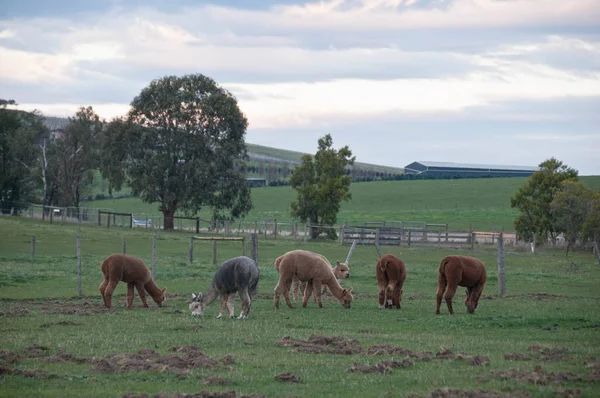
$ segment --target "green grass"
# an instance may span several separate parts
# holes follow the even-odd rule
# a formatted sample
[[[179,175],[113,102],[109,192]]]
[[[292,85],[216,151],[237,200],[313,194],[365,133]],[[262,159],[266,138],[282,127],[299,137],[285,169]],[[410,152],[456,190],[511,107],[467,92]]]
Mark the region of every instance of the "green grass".
[[[513,221],[519,215],[517,210],[510,208],[510,199],[527,178],[496,178],[486,179],[429,180],[413,181],[385,181],[351,184],[352,200],[343,203],[338,218],[338,224],[361,225],[365,221],[418,221],[448,224],[450,229],[459,230],[468,230],[471,226],[477,230],[497,230],[514,231]],[[296,198],[296,193],[290,186],[257,188],[252,190],[252,200],[255,207],[245,219],[250,221],[269,219],[276,219],[280,222],[291,222],[290,205]],[[143,203],[137,198],[128,198],[94,201],[86,203],[86,207],[111,209],[117,212],[134,212],[135,216],[146,215],[159,216],[158,205]],[[581,177],[582,182],[591,188],[600,189],[600,176]],[[201,218],[210,219],[209,209],[204,209],[198,214]]]
[[[165,307],[142,308],[137,296],[132,309],[124,309],[125,287],[120,283],[113,298],[114,312],[103,309],[97,288],[102,280],[99,264],[108,254],[121,251],[122,235],[126,235],[128,252],[151,264],[152,233],[141,230],[108,229],[84,225],[80,234],[76,226],[44,223],[16,217],[0,217],[0,349],[24,354],[24,348],[36,344],[46,347],[50,356],[62,349],[78,357],[99,358],[110,353],[135,353],[142,349],[152,349],[165,356],[169,347],[196,344],[210,357],[218,360],[230,353],[236,362],[230,367],[196,369],[181,379],[173,371],[105,373],[94,370],[90,363],[49,362],[43,358],[27,358],[3,367],[25,370],[44,370],[55,376],[44,379],[4,374],[0,376],[0,396],[89,397],[119,397],[128,392],[152,394],[197,393],[202,390],[215,391],[235,390],[239,394],[261,394],[267,396],[385,396],[388,391],[399,397],[414,393],[424,396],[439,388],[499,390],[505,394],[524,389],[536,397],[552,396],[565,388],[579,388],[583,397],[600,395],[600,384],[584,379],[592,372],[585,365],[600,357],[600,292],[597,286],[600,268],[591,253],[576,252],[565,258],[564,252],[545,248],[534,255],[523,251],[510,251],[506,254],[507,298],[497,297],[496,251],[489,247],[479,247],[474,253],[446,248],[383,248],[384,252],[396,254],[406,262],[408,271],[401,310],[377,310],[377,287],[373,269],[378,255],[373,247],[357,246],[350,263],[351,277],[342,284],[353,289],[355,297],[351,309],[344,309],[329,296],[321,310],[311,301],[306,309],[275,308],[270,297],[278,277],[272,265],[275,258],[293,248],[303,248],[324,254],[330,261],[345,260],[348,248],[325,242],[303,243],[284,239],[259,241],[260,291],[248,320],[216,319],[218,303],[209,306],[204,320],[192,318],[187,308],[189,294],[207,289],[214,270],[211,243],[195,243],[195,264],[187,264],[189,234],[163,232],[157,242],[157,285],[168,288],[169,298]],[[415,351],[439,352],[442,348],[490,357],[487,366],[472,366],[462,361],[416,361],[411,368],[394,369],[390,374],[364,374],[347,372],[354,362],[373,365],[384,359],[403,359],[402,355],[391,356],[299,354],[274,344],[283,337],[307,338],[312,334],[358,339],[362,348],[385,343]],[[444,305],[440,316],[434,315],[437,265],[443,256],[454,253],[475,255],[487,264],[489,278],[475,315],[466,314],[462,289],[455,299],[455,315],[449,316]],[[538,365],[549,371],[572,371],[585,380],[544,385],[493,378],[491,372],[512,369],[532,371]],[[505,361],[504,353],[528,353],[531,344],[549,348],[567,347],[567,357],[559,361]],[[83,297],[77,297],[76,235],[81,235]],[[240,243],[218,243],[218,263],[240,254]],[[282,373],[291,373],[302,379],[299,384],[274,381],[274,377]],[[202,385],[202,381],[218,375],[232,382],[224,386]],[[36,235],[36,258],[30,259],[30,236]],[[488,378],[487,383],[476,380],[478,376]]]

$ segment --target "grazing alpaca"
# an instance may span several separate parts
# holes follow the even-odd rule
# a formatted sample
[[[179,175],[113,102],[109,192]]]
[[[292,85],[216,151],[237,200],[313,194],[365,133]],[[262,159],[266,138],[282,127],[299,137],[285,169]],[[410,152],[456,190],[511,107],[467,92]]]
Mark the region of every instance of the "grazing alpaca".
[[[349,267],[345,263],[341,263],[337,260],[336,265],[333,269],[334,274],[340,284],[342,279],[349,278],[350,276],[349,271]],[[295,301],[299,300],[298,299],[298,291],[299,289],[303,297],[307,282],[300,282],[295,276],[292,284],[293,296]],[[327,286],[323,286],[322,295],[327,291]],[[316,295],[313,296],[316,302]],[[323,255],[322,257],[327,261],[328,261]]]
[[[114,290],[120,281],[127,283],[127,309],[132,307],[134,295],[134,287],[136,288],[144,307],[148,307],[144,292],[147,292],[153,299],[160,308],[166,298],[166,288],[161,290],[152,279],[151,273],[142,260],[135,257],[124,254],[112,254],[105,259],[100,266],[105,279],[99,287],[104,303],[107,308],[111,308],[112,294]]]
[[[192,294],[192,303],[188,306],[193,316],[202,316],[206,307],[210,304],[218,297],[220,297],[221,306],[217,319],[222,317],[226,307],[230,318],[234,316],[234,305],[235,293],[238,293],[242,302],[242,309],[238,319],[242,319],[247,318],[250,310],[252,300],[258,289],[258,284],[260,273],[256,263],[251,258],[244,256],[240,256],[228,260],[223,263],[216,272],[213,278],[211,286],[206,294],[199,293],[198,295]]]
[[[289,308],[294,308],[289,297],[290,289],[294,276],[302,282],[308,282],[304,294],[303,303],[303,307],[306,307],[311,294],[314,288],[315,294],[319,307],[323,307],[321,296],[322,292],[322,286],[326,285],[334,296],[339,300],[340,304],[346,308],[350,308],[352,298],[351,289],[342,289],[337,280],[327,260],[319,254],[303,250],[293,250],[280,257],[276,260],[274,265],[280,275],[278,283],[275,289],[274,297],[275,307],[279,309],[279,302],[280,296],[282,293]]]
[[[378,282],[379,292],[379,309],[386,308],[391,308],[394,306],[398,309],[402,308],[400,306],[403,289],[403,285],[407,274],[405,265],[401,259],[391,254],[386,254],[379,259],[376,266],[376,277]]]
[[[442,298],[447,287],[445,298],[449,312],[453,315],[452,300],[458,286],[467,287],[465,304],[469,313],[474,313],[486,281],[486,270],[484,264],[479,260],[475,258],[466,256],[447,256],[441,262],[438,271],[438,289],[436,297],[436,314],[440,314],[440,309]]]

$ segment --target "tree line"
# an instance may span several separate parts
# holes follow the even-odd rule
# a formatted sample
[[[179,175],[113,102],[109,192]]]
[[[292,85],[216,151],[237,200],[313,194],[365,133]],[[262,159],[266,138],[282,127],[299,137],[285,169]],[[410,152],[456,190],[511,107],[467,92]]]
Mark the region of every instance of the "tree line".
[[[46,206],[79,207],[88,193],[97,169],[109,185],[109,194],[128,185],[145,203],[158,203],[158,210],[164,214],[164,229],[173,229],[173,216],[180,211],[189,216],[195,215],[204,207],[211,209],[213,220],[243,218],[252,208],[250,188],[246,178],[249,171],[249,158],[245,143],[245,137],[248,121],[240,109],[234,96],[210,78],[201,74],[169,76],[154,80],[133,99],[128,114],[108,121],[100,119],[91,107],[81,107],[57,137],[52,137],[41,113],[20,111],[9,107],[17,105],[14,100],[0,99],[0,211],[4,214],[17,214],[31,202],[41,203]],[[509,202],[520,214],[515,221],[515,229],[523,241],[543,243],[549,240],[555,243],[561,236],[566,240],[568,250],[592,243],[597,249],[600,239],[600,193],[587,188],[578,181],[578,172],[553,157],[543,162]],[[315,155],[302,155],[300,165],[290,168],[285,165],[276,172],[286,174],[286,180],[298,194],[290,208],[291,216],[311,226],[311,238],[322,236],[335,239],[336,231],[330,227],[336,224],[342,201],[351,201],[350,184],[360,180],[361,176],[353,172],[355,159],[348,146],[334,150],[332,137],[328,134],[318,140],[318,149]]]

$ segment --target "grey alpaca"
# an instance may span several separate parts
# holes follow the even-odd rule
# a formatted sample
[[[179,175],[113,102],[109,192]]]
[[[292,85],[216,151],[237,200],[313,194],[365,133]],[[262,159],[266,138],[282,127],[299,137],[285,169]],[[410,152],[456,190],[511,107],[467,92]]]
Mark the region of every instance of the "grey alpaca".
[[[206,293],[192,294],[192,303],[188,306],[193,316],[202,316],[206,307],[210,304],[218,297],[220,297],[220,310],[217,318],[221,318],[227,306],[229,318],[234,316],[234,305],[235,293],[238,293],[242,302],[242,309],[238,319],[242,319],[247,318],[250,310],[252,300],[258,290],[258,284],[260,273],[255,261],[248,257],[244,256],[240,256],[228,260],[223,263],[216,272],[213,278],[211,286]]]

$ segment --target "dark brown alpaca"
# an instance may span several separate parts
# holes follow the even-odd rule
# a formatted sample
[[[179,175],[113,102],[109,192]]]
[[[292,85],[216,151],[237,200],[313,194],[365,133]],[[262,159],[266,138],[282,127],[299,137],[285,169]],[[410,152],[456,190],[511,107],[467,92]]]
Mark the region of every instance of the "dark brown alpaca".
[[[486,270],[484,264],[479,260],[475,258],[466,256],[447,256],[441,262],[438,271],[438,289],[436,297],[436,314],[440,314],[440,308],[443,295],[450,313],[453,314],[452,301],[458,286],[467,287],[465,304],[469,313],[474,313],[486,281]],[[447,289],[444,297],[444,291]]]
[[[391,254],[386,254],[380,258],[376,266],[376,276],[379,288],[379,309],[396,307],[397,309],[401,309],[401,301],[403,289],[403,285],[407,274],[405,265],[401,259]]]
[[[112,254],[105,259],[101,265],[101,269],[104,276],[104,281],[99,287],[104,303],[107,308],[111,308],[112,294],[116,287],[120,281],[127,283],[127,309],[132,307],[134,295],[134,287],[136,288],[144,307],[148,307],[144,292],[148,292],[160,308],[165,299],[166,288],[161,290],[153,281],[150,271],[143,262],[143,261],[135,257],[123,254]]]

